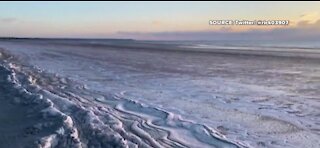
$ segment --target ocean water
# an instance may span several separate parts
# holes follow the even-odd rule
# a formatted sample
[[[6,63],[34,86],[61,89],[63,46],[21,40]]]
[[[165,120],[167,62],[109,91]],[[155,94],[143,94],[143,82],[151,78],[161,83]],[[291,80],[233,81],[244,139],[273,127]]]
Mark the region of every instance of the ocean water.
[[[301,40],[293,41],[295,40],[285,41],[279,41],[275,40],[265,41],[253,41],[233,40],[229,41],[223,40],[219,41],[179,41],[165,42],[163,43],[172,44],[187,45],[195,47],[210,48],[218,48],[216,47],[225,48],[230,48],[232,47],[244,49],[246,46],[250,49],[254,47],[255,47],[255,50],[259,50],[257,48],[261,49],[262,48],[266,48],[269,50],[276,49],[274,48],[285,49],[320,49],[320,44],[318,40],[314,40],[314,41],[310,40],[304,41],[305,40]]]
[[[1,63],[0,70],[1,80],[0,147],[139,147],[193,147],[198,148],[215,147],[319,147],[320,129],[320,91],[320,43],[308,41],[283,42],[215,41],[159,41],[54,39],[1,39],[0,43],[1,53]]]

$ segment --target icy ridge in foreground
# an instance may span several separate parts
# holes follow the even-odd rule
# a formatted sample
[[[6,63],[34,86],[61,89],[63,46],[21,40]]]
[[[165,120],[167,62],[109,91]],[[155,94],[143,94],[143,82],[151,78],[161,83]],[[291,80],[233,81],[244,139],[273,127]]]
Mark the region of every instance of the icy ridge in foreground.
[[[24,145],[32,144],[38,147],[160,147],[241,147],[242,144],[227,141],[223,136],[206,126],[188,121],[184,120],[178,115],[132,101],[128,99],[106,94],[99,94],[99,92],[91,92],[81,85],[71,81],[52,74],[48,74],[37,69],[19,64],[14,58],[2,53],[1,58],[2,61],[0,66],[2,90],[9,96],[4,97],[16,106],[29,106],[24,109],[31,115],[37,118],[37,123],[32,124],[28,127],[29,131],[25,137],[34,137],[21,144]]]

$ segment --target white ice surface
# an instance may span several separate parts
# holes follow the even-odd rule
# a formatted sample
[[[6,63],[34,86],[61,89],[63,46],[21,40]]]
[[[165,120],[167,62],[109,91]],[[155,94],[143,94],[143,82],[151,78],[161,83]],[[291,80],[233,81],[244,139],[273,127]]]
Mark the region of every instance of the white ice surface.
[[[320,91],[320,60],[301,60],[292,58],[284,59],[277,57],[262,57],[258,56],[246,57],[231,55],[213,55],[158,52],[139,51],[115,49],[97,49],[89,47],[54,45],[40,45],[34,44],[1,42],[0,47],[4,48],[42,70],[56,74],[60,77],[71,79],[85,85],[87,89],[104,94],[111,94],[121,99],[126,99],[136,101],[143,105],[161,109],[178,116],[185,121],[206,125],[228,139],[254,147],[319,147],[320,116]],[[123,110],[130,113],[153,120],[152,111],[143,110],[127,104]],[[192,140],[188,134],[176,129],[171,129],[175,138],[186,142]],[[159,147],[156,142],[141,130],[133,122],[132,129],[140,136],[150,140],[153,147]],[[104,97],[95,99],[100,102],[107,102]],[[200,139],[206,140],[202,133]],[[117,104],[119,110],[121,110],[121,104]],[[193,140],[190,144],[197,142]]]

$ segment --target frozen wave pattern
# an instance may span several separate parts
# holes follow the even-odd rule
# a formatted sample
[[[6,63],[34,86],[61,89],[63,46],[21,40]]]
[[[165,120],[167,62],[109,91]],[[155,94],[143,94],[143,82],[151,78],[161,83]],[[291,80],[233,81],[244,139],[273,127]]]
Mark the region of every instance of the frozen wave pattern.
[[[236,144],[227,140],[221,135],[208,127],[203,125],[184,120],[178,115],[155,108],[124,98],[117,96],[105,94],[101,94],[88,90],[84,86],[70,80],[62,78],[53,74],[49,74],[35,68],[21,65],[12,57],[2,52],[1,56],[2,60],[0,68],[1,78],[1,93],[7,95],[1,98],[12,103],[13,108],[21,109],[26,115],[34,118],[18,119],[22,121],[19,126],[25,126],[26,136],[18,138],[22,142],[15,147],[24,147],[31,144],[35,147],[131,147],[217,147],[240,147],[241,144]],[[8,131],[19,136],[20,133],[16,126],[10,126]],[[10,140],[4,142],[0,142],[0,146],[11,147],[14,141]],[[11,131],[17,131],[16,133]]]

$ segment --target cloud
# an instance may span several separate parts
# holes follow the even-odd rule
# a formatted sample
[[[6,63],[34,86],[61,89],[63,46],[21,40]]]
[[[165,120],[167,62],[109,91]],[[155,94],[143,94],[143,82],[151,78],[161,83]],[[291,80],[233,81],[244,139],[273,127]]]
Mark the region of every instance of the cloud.
[[[301,29],[310,28],[317,30],[320,30],[320,19],[314,21],[313,22],[305,20],[297,22],[297,29]]]
[[[150,23],[153,25],[160,25],[164,24],[160,21],[155,20]]]
[[[270,30],[257,30],[259,29],[253,30],[253,29],[245,31],[239,32],[233,32],[231,28],[225,28],[215,31],[201,31],[179,32],[151,32],[147,33],[139,32],[118,32],[116,37],[124,37],[137,39],[156,40],[303,40],[307,40],[320,38],[320,19],[312,23],[305,20],[299,21],[295,27],[281,28],[277,28]]]
[[[315,12],[311,12],[307,13],[301,15],[298,21],[306,21],[313,22],[313,23],[319,19],[320,19],[320,15],[319,12],[313,11]]]
[[[3,23],[12,23],[17,21],[17,19],[15,18],[0,18],[0,22]]]
[[[304,20],[302,21],[297,22],[297,26],[300,27],[306,26],[310,24],[310,21]]]

